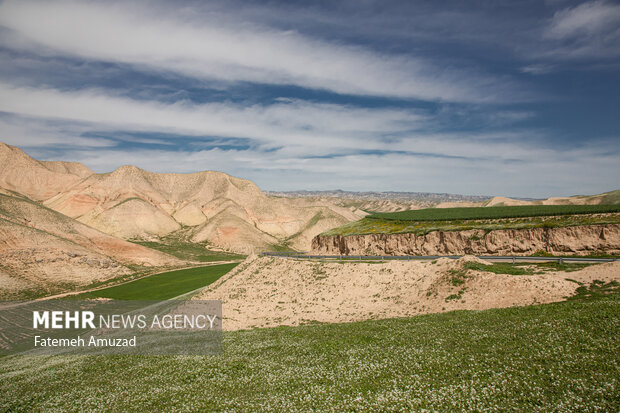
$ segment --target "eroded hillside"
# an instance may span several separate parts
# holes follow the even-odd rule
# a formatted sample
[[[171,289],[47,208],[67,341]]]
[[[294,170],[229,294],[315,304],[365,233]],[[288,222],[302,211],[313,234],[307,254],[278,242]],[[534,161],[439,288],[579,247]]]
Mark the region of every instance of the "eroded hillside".
[[[387,193],[372,193],[356,198],[352,195],[340,196],[311,196],[289,197],[268,196],[250,181],[233,177],[220,172],[207,171],[188,174],[152,173],[133,166],[123,166],[112,172],[99,174],[78,163],[38,161],[30,157],[18,148],[0,143],[0,188],[8,195],[22,195],[107,234],[127,240],[144,241],[157,241],[164,237],[187,243],[205,243],[211,246],[244,254],[266,250],[292,249],[300,251],[310,251],[314,237],[327,231],[358,220],[372,211],[394,211],[425,206],[429,203],[440,207],[448,205],[435,203],[447,199],[468,200],[470,206],[479,205],[466,197],[443,194],[426,194],[422,203],[411,194],[407,197],[390,199]],[[614,202],[618,195],[614,192],[590,197],[554,198],[543,201],[518,201],[518,203],[589,203]],[[510,204],[513,200],[506,198],[493,198],[484,205]]]
[[[519,268],[522,275],[489,272],[496,269],[485,262],[469,256],[454,261],[445,258],[432,262],[388,262],[381,264],[349,262],[345,263],[297,261],[283,258],[263,257],[249,257],[246,261],[203,291],[196,299],[222,299],[224,316],[223,327],[227,330],[233,330],[284,325],[296,325],[314,322],[332,323],[409,316],[420,314],[464,309],[477,310],[561,301],[574,294],[581,285],[588,286],[596,280],[605,283],[620,281],[620,262],[596,265],[572,272],[556,271],[534,265]]]
[[[45,201],[47,206],[100,230],[125,239],[153,239],[177,232],[191,242],[208,242],[216,246],[239,252],[269,249],[279,245],[285,245],[297,249],[308,249],[313,236],[329,228],[343,224],[357,218],[349,209],[303,200],[275,199],[267,196],[250,181],[232,177],[223,173],[210,171],[190,174],[161,174],[148,172],[135,167],[122,167],[111,173],[92,175],[69,190]]]
[[[313,253],[336,255],[462,255],[466,254],[483,255],[530,255],[542,251],[553,254],[572,254],[579,255],[602,254],[620,254],[620,224],[605,224],[603,225],[587,225],[557,228],[498,229],[489,231],[476,229],[455,231],[434,231],[421,235],[411,233],[347,235],[319,235],[313,239]]]
[[[68,290],[132,273],[132,267],[177,267],[183,263],[169,255],[138,245],[108,235],[25,198],[0,194],[0,288],[0,296],[20,296],[29,291],[33,294]]]
[[[207,242],[214,246],[242,253],[275,248],[292,248],[298,250],[308,250],[314,236],[329,229],[357,219],[363,214],[353,208],[342,207],[325,201],[305,199],[284,199],[267,196],[252,182],[219,172],[209,171],[187,174],[164,174],[148,172],[133,166],[123,166],[110,173],[97,174],[80,164],[63,162],[40,162],[33,159],[19,149],[0,143],[0,186],[10,193],[16,193],[44,203],[48,207],[108,234],[125,239],[144,240],[156,240],[160,237],[174,235],[188,242]]]

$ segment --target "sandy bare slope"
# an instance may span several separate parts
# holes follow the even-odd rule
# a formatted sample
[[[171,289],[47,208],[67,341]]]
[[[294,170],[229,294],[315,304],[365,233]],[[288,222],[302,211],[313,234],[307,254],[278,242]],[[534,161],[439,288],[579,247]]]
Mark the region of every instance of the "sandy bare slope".
[[[188,174],[165,174],[153,173],[131,166],[124,166],[109,174],[94,174],[65,191],[45,201],[47,206],[104,232],[127,239],[133,238],[152,239],[170,234],[184,227],[184,235],[194,242],[207,241],[217,246],[240,252],[249,252],[266,249],[275,244],[287,243],[297,249],[309,249],[312,238],[323,231],[358,218],[351,210],[324,203],[301,199],[280,199],[267,196],[250,181],[236,178],[223,173],[210,171]]]
[[[357,199],[350,195],[345,197],[325,196],[303,196],[307,199],[320,200],[343,207],[349,208],[361,217],[369,214],[365,211],[380,212],[390,212],[428,208],[482,207],[489,206],[543,205],[581,205],[614,204],[620,203],[620,190],[589,196],[553,197],[541,200],[521,200],[498,196],[482,201],[466,200],[444,201],[435,201],[431,199],[401,199],[396,193],[394,198],[368,199],[364,197]]]
[[[94,172],[79,163],[65,162],[40,162],[30,157],[18,148],[0,142],[0,187],[8,190],[17,192],[35,200],[45,200],[69,188]]]
[[[181,265],[180,261],[170,255],[113,237],[74,220],[34,202],[16,197],[0,195],[0,217],[7,221],[53,235],[84,247],[95,252],[106,255],[126,264],[135,264],[145,266],[156,266]],[[21,242],[28,242],[28,240],[21,240]]]
[[[469,203],[460,205],[457,203],[440,203],[437,207],[479,206],[507,206],[530,205],[586,205],[609,204],[615,204],[620,203],[620,190],[594,195],[588,196],[556,197],[551,197],[543,200],[531,201],[515,199],[498,196],[494,197],[488,201],[479,203]]]
[[[0,297],[7,298],[18,292],[29,290],[40,292],[44,291],[51,292],[66,290],[133,272],[118,261],[52,234],[8,221],[0,218]]]
[[[133,272],[125,266],[132,264],[146,266],[177,266],[182,264],[179,260],[166,254],[116,238],[85,225],[28,199],[0,194],[0,295],[28,289],[54,291],[88,284]]]
[[[349,209],[361,218],[369,214],[367,211],[380,212],[393,212],[406,210],[428,208],[433,207],[437,204],[429,201],[394,199],[367,199],[361,198],[357,199],[352,197],[343,198],[331,196],[303,196],[295,197],[290,195],[285,198],[292,199],[303,199],[315,202],[321,202],[326,204],[333,205]]]
[[[518,276],[469,271],[462,285],[454,285],[450,271],[461,271],[465,262],[478,259],[467,256],[458,260],[441,259],[436,262],[390,262],[383,264],[357,263],[319,263],[253,256],[249,258],[237,268],[201,293],[196,299],[219,299],[223,301],[224,328],[230,330],[300,324],[308,322],[344,322],[405,316],[462,309],[477,310],[500,307],[518,306],[559,301],[573,294],[579,285],[565,278],[588,283],[595,279],[620,281],[620,262],[598,265],[576,272]],[[460,290],[460,298],[446,299],[458,295]]]
[[[79,163],[65,162],[37,161],[15,147],[0,143],[0,192],[9,195],[20,194],[34,200],[41,201],[48,207],[108,234],[127,239],[142,239],[153,240],[173,233],[187,240],[198,242],[207,241],[216,246],[240,252],[249,252],[271,248],[275,245],[286,245],[299,250],[308,250],[314,236],[326,230],[360,218],[359,210],[341,206],[321,200],[301,199],[283,199],[267,196],[252,182],[236,178],[220,172],[208,171],[189,174],[162,174],[145,171],[133,166],[123,166],[111,173],[97,174]]]

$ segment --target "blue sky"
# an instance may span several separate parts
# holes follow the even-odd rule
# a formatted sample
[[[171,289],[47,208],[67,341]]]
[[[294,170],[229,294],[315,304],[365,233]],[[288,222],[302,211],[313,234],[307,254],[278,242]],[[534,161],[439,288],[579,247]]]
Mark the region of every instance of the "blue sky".
[[[620,188],[620,3],[609,1],[536,0],[479,2],[393,1],[230,1],[149,2],[71,2],[3,1],[0,10],[0,141],[19,146],[37,159],[80,161],[98,172],[107,172],[127,163],[155,172],[186,172],[217,170],[252,180],[265,190],[327,189],[436,192],[533,197],[591,194]]]

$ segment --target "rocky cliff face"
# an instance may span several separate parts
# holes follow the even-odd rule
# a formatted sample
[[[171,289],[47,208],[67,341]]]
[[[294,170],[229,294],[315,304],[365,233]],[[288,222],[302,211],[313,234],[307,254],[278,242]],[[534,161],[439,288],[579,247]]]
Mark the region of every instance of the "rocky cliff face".
[[[313,239],[312,246],[313,253],[332,255],[461,255],[469,254],[480,255],[529,255],[541,250],[554,254],[569,254],[584,255],[595,253],[620,254],[620,225],[616,224],[556,228],[506,229],[487,232],[483,230],[473,230],[449,232],[437,231],[418,236],[414,234],[380,234],[337,236],[317,236]]]

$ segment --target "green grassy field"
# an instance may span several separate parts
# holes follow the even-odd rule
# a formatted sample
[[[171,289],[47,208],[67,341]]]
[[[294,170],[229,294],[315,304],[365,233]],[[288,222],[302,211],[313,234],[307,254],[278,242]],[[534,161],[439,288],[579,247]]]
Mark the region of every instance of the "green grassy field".
[[[82,294],[74,297],[80,299],[93,298],[107,298],[123,300],[162,300],[169,299],[210,284],[218,279],[237,265],[237,263],[206,266],[172,271],[148,276],[128,283]]]
[[[477,229],[487,232],[492,230],[507,229],[552,228],[588,225],[613,224],[620,224],[620,213],[609,213],[607,214],[585,214],[554,216],[546,216],[492,219],[485,219],[441,220],[433,221],[423,220],[419,221],[372,218],[366,217],[360,220],[348,223],[342,226],[332,229],[321,234],[325,236],[336,235],[394,234],[401,233],[413,233],[417,235],[424,235],[434,231],[459,231]]]
[[[0,360],[0,411],[90,410],[137,411],[509,411],[618,411],[620,407],[620,300],[618,294],[607,297],[536,306],[482,311],[463,311],[398,319],[327,325],[322,324],[224,333],[224,353],[219,355],[198,357],[99,356],[9,357]]]
[[[469,269],[477,271],[484,271],[499,274],[526,275],[541,274],[552,271],[553,272],[561,271],[566,272],[571,272],[578,271],[582,269],[597,264],[587,263],[567,263],[565,262],[561,264],[557,262],[527,263],[518,263],[514,264],[508,263],[494,263],[487,265],[475,262],[468,262],[464,264],[464,269]]]
[[[441,208],[432,208],[385,213],[377,213],[369,215],[368,219],[394,220],[405,221],[438,221],[469,220],[494,219],[551,216],[605,213],[613,213],[620,212],[620,205],[534,205],[532,206],[507,206],[485,207]]]

